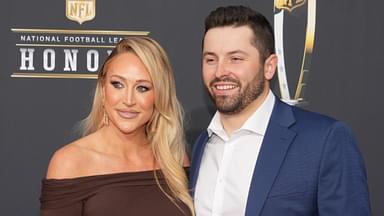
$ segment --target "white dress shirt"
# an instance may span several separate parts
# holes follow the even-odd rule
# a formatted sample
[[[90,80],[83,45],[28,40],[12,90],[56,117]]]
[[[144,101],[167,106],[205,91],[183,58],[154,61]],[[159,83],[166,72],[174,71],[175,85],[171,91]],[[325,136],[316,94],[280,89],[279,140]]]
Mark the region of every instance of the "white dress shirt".
[[[197,182],[196,184],[194,200],[197,216],[237,216],[244,215],[246,207],[249,189],[260,148],[265,134],[275,101],[274,95],[269,91],[267,98],[261,105],[246,121],[239,129],[234,131],[229,137],[223,128],[220,118],[220,114],[216,112],[208,128],[209,141],[206,145],[202,159]]]

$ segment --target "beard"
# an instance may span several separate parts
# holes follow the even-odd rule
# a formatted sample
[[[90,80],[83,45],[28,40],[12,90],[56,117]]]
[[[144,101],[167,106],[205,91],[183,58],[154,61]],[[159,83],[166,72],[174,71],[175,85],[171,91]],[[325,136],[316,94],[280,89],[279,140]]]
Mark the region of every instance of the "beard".
[[[236,94],[222,96],[222,95],[217,96],[213,92],[209,91],[212,100],[215,104],[218,111],[221,113],[230,115],[239,113],[255,100],[263,93],[265,82],[262,71],[260,71],[258,76],[257,76],[250,82],[243,86],[241,85],[240,81],[232,78],[227,77],[222,79],[216,78],[210,82],[211,88],[215,82],[220,81],[229,81],[235,83],[239,86],[239,90]]]

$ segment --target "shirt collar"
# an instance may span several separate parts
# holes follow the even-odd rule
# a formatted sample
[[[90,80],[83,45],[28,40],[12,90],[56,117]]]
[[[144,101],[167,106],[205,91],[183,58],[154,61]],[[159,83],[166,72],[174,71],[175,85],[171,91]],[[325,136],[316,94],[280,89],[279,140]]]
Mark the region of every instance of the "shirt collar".
[[[240,129],[243,129],[251,131],[260,135],[264,135],[266,131],[269,121],[273,108],[275,102],[275,98],[270,89],[269,92],[266,98],[261,105],[246,121]]]
[[[250,131],[257,134],[264,136],[268,125],[275,101],[275,97],[273,93],[269,89],[269,92],[266,98],[260,106],[245,122],[237,131],[244,130]],[[216,111],[207,129],[208,135],[209,137],[214,133],[220,137],[227,136],[220,119],[220,112]]]

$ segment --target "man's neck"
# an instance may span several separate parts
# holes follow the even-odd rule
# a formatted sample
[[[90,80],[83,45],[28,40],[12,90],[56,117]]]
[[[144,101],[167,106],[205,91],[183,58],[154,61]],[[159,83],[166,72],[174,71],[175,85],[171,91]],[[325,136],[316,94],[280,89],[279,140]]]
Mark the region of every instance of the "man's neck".
[[[233,132],[241,127],[248,119],[263,103],[266,99],[268,95],[270,89],[266,89],[260,96],[246,107],[240,112],[235,114],[228,114],[220,113],[220,119],[224,129],[228,135],[229,136],[231,136]]]

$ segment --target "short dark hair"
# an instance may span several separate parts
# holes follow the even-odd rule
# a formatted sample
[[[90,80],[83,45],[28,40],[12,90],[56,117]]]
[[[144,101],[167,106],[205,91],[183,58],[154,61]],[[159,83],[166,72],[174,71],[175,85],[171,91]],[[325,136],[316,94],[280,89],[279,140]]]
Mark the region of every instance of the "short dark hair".
[[[219,27],[232,26],[236,27],[245,26],[249,26],[252,30],[254,34],[254,38],[251,42],[258,50],[260,53],[262,61],[265,61],[266,58],[275,53],[275,45],[273,29],[268,21],[265,16],[258,12],[248,7],[243,6],[233,6],[219,7],[211,12],[205,20],[205,33],[212,28]]]

